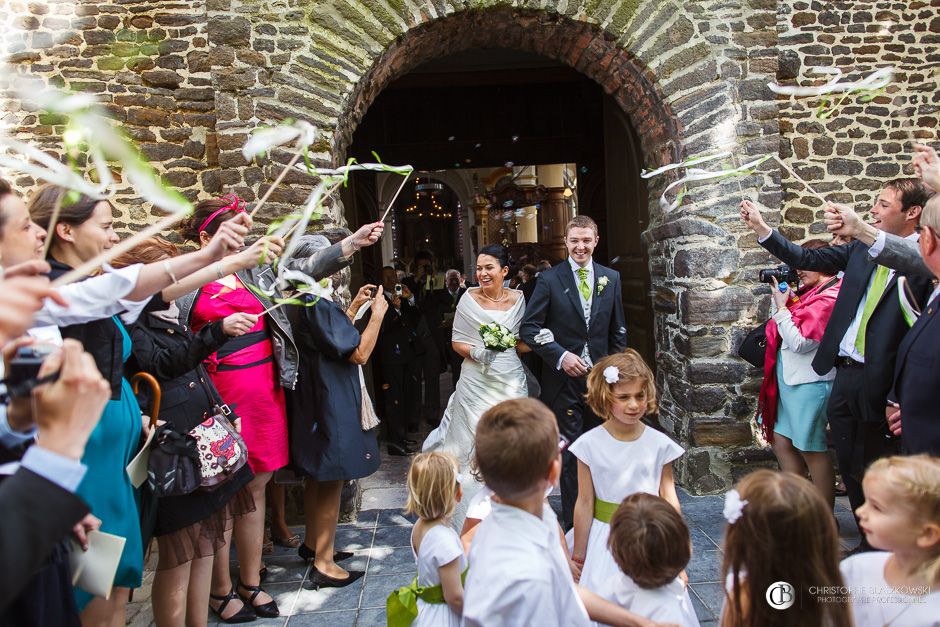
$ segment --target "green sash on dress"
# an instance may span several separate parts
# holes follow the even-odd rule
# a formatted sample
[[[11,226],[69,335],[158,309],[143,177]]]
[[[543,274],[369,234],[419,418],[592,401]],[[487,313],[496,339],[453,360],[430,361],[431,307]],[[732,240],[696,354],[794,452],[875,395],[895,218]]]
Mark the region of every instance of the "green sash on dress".
[[[417,575],[410,584],[390,593],[387,599],[387,627],[408,627],[418,616],[417,602],[419,598],[427,603],[436,604],[446,604],[441,584],[423,587],[418,585]],[[465,583],[467,568],[461,575],[461,584]]]
[[[595,498],[594,507],[594,512],[593,517],[598,520],[609,524],[612,517],[620,504],[616,503],[608,502]]]

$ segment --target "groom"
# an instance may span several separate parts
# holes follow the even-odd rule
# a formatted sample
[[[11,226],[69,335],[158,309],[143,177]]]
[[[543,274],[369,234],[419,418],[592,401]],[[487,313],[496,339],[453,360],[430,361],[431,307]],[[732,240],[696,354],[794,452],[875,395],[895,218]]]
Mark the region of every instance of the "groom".
[[[626,349],[626,332],[619,273],[593,262],[592,255],[599,240],[597,225],[589,216],[580,215],[573,218],[566,226],[565,242],[569,256],[566,261],[539,275],[520,330],[521,339],[538,354],[542,361],[541,398],[555,413],[561,435],[573,443],[586,429],[598,425],[599,420],[585,404],[586,376],[593,363],[610,354]],[[572,454],[564,452],[561,482],[563,524],[566,530],[572,526],[574,505],[577,497],[577,461]],[[537,336],[547,328],[554,336],[554,341],[540,345]]]

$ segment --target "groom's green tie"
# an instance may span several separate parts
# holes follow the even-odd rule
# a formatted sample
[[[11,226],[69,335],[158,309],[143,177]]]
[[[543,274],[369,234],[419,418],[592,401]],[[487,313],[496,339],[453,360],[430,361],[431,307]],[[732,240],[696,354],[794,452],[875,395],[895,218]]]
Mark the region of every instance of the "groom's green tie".
[[[860,354],[864,357],[865,353],[865,342],[868,323],[873,312],[885,291],[888,281],[889,270],[886,266],[879,265],[876,270],[870,287],[868,291],[865,305],[862,314],[855,343],[856,348]]]
[[[579,279],[578,289],[585,302],[590,301],[591,297],[591,290],[587,283],[587,279],[589,271],[587,268],[578,268],[577,272]]]

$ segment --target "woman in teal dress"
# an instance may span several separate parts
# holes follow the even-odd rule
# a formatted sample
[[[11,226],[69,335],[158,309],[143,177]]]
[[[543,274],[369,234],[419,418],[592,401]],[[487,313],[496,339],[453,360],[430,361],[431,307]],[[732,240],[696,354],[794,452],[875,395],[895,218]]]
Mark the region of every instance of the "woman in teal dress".
[[[60,328],[61,336],[78,340],[93,357],[99,370],[111,386],[111,399],[87,445],[83,459],[87,472],[77,492],[87,502],[93,515],[101,519],[101,530],[125,538],[125,544],[109,599],[91,596],[78,589],[75,593],[83,625],[125,625],[125,609],[131,590],[141,585],[144,554],[137,495],[125,468],[141,447],[143,432],[141,412],[128,382],[123,377],[124,363],[132,353],[131,340],[120,318],[114,317]],[[48,261],[52,269],[50,276],[55,278],[92,259],[119,242],[112,225],[112,208],[109,202],[81,195],[78,199],[65,199],[67,190],[47,184],[32,196],[28,207],[32,221],[47,231],[56,208],[60,208],[54,230],[49,233]],[[210,243],[198,251],[162,263],[162,272],[140,271],[136,292],[140,301],[121,301],[130,311],[121,315],[126,322],[133,322],[155,292],[206,267],[241,246],[251,221],[234,221],[225,228],[220,228]]]
[[[114,582],[115,588],[132,589],[141,586],[143,566],[143,549],[138,507],[138,495],[124,469],[139,451],[142,426],[141,410],[128,381],[122,377],[120,384],[120,398],[109,401],[104,410],[100,421],[90,437],[82,461],[87,467],[87,472],[76,493],[87,502],[94,515],[102,520],[101,531],[123,537],[126,541]],[[103,321],[113,326],[120,339],[122,364],[131,356],[131,339],[118,317]],[[94,597],[81,589],[75,588],[76,600],[81,612]]]
[[[123,376],[124,361],[131,355],[131,340],[120,319],[115,317],[60,328],[61,336],[78,340],[94,358],[99,370],[111,386],[112,396],[88,442],[82,462],[88,468],[77,492],[88,504],[92,514],[101,520],[101,531],[123,537],[125,542],[110,599],[95,597],[77,588],[73,589],[83,624],[108,625],[123,625],[126,605],[131,589],[141,586],[144,554],[137,496],[125,468],[138,451],[142,442],[142,424],[141,411],[128,382]],[[112,227],[112,208],[108,202],[81,196],[76,202],[62,205],[54,231],[46,235],[53,240],[48,249],[48,261],[52,267],[51,278],[55,279],[116,244],[119,239]],[[48,229],[54,207],[63,189],[46,185],[31,197],[29,207],[31,219],[44,229]]]

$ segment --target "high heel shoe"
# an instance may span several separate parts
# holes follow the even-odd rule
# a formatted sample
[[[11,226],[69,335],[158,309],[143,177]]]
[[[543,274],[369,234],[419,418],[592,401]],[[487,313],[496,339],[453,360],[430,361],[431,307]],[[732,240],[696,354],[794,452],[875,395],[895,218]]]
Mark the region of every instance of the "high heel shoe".
[[[304,582],[303,587],[307,589],[318,590],[322,588],[341,588],[350,585],[364,576],[364,571],[349,571],[347,577],[341,579],[328,576],[318,570],[314,564],[308,580]]]
[[[210,608],[218,617],[223,622],[229,624],[237,624],[255,621],[257,618],[257,614],[248,603],[243,603],[243,607],[237,612],[228,618],[224,618],[223,614],[226,608],[231,601],[239,598],[233,587],[227,595],[220,595],[210,594],[210,600],[223,601],[217,609],[212,607],[210,602]]]
[[[240,582],[236,585],[241,589],[252,593],[246,596],[239,592],[238,595],[246,605],[252,608],[259,618],[271,618],[280,616],[278,607],[276,603],[273,599],[267,603],[255,606],[254,601],[260,593],[264,592],[261,586],[250,586]]]
[[[315,559],[315,550],[311,549],[303,543],[298,548],[298,555],[303,559],[307,561]],[[353,553],[346,551],[336,551],[333,555],[333,561],[336,562],[342,561],[353,557]]]

